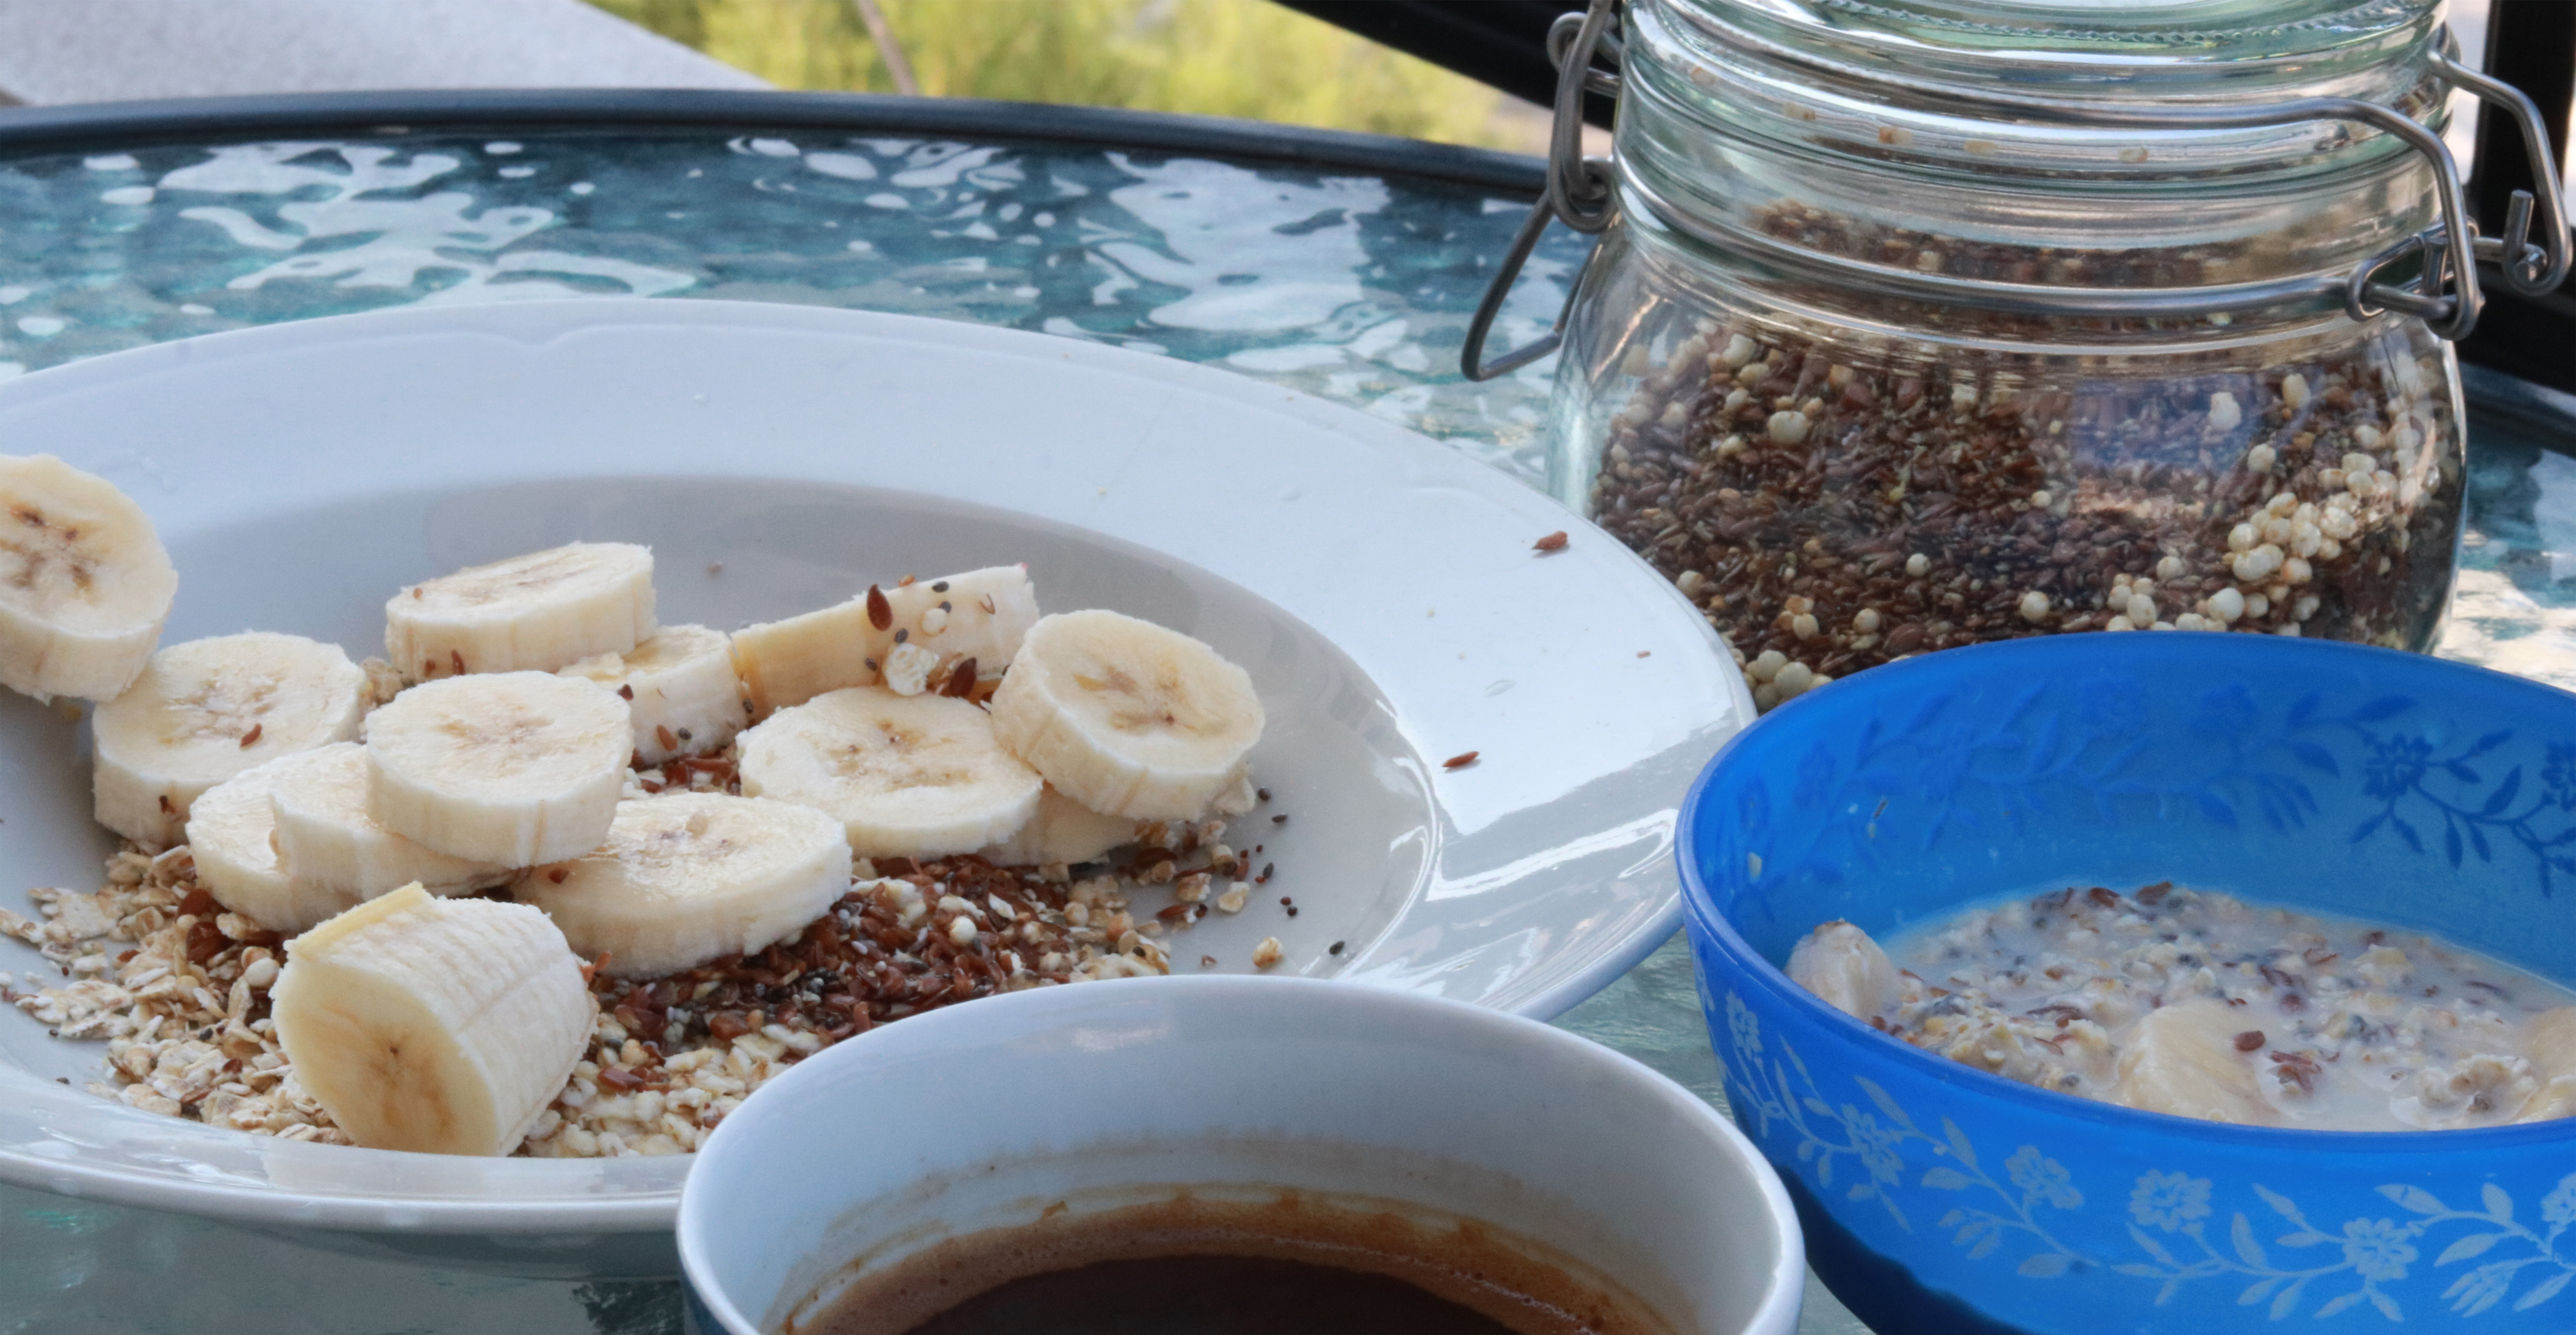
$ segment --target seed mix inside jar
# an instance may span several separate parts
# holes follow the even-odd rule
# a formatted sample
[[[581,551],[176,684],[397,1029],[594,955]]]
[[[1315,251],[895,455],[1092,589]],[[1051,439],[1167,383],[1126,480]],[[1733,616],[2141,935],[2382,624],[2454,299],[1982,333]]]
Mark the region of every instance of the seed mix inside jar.
[[[2405,645],[2419,641],[2447,586],[2460,502],[2447,365],[2436,345],[2395,331],[2261,366],[2208,357],[2145,376],[2122,373],[2115,358],[2054,355],[1902,362],[1867,340],[1703,320],[1657,365],[1639,343],[1622,369],[1641,378],[1612,423],[1591,503],[1599,522],[1670,576],[1731,638],[1764,708],[1837,676],[1915,653],[1989,640],[2076,630],[2249,630]]]

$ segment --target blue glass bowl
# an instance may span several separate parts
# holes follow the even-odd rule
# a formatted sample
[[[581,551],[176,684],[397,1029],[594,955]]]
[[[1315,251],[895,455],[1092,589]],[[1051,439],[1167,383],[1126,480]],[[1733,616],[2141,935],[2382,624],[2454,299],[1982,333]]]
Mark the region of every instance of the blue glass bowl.
[[[2061,1334],[2370,1328],[2576,1332],[2576,1122],[2452,1132],[2336,1133],[2227,1126],[2117,1108],[2012,1083],[1881,1036],[1796,987],[1779,969],[1799,936],[1836,917],[1883,935],[1973,900],[2068,886],[2180,883],[2433,932],[2551,978],[2576,979],[2576,695],[2477,668],[2371,648],[2249,635],[2178,633],[2044,637],[1972,647],[1887,665],[1795,700],[1744,732],[1714,759],[1689,797],[1679,845],[1690,933],[1707,1017],[1734,1113],[1790,1186],[1814,1266],[1840,1299],[1883,1335]]]

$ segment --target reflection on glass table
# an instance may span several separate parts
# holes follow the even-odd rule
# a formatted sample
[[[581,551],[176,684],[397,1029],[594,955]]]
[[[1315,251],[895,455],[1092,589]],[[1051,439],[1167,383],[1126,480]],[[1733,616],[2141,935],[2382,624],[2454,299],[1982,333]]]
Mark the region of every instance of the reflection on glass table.
[[[118,349],[253,325],[404,305],[446,305],[599,294],[776,301],[882,310],[1007,325],[1213,364],[1348,404],[1439,438],[1528,482],[1541,478],[1549,363],[1479,386],[1455,373],[1462,331],[1537,179],[1485,164],[1440,178],[1355,165],[1281,165],[1171,149],[831,129],[586,129],[519,122],[510,129],[141,139],[0,155],[0,374],[19,374]],[[677,1331],[676,1286],[502,1279],[322,1255],[236,1228],[0,1187],[0,1331],[360,1332],[503,1330],[539,1335]],[[2576,458],[2576,404],[2472,371],[2470,529],[2445,654],[2576,687]],[[1684,951],[1673,942],[1559,1023],[1646,1061],[1714,1102],[1721,1094]],[[1559,229],[1542,241],[1495,335],[1505,345],[1527,341],[1552,321],[1585,242]],[[1841,1335],[1861,1328],[1812,1283],[1805,1331]]]

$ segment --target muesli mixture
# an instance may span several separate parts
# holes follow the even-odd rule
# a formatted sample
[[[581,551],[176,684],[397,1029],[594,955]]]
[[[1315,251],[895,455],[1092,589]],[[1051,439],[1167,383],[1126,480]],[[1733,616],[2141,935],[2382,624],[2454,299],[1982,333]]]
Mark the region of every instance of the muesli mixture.
[[[552,1158],[689,1152],[744,1097],[797,1060],[889,1020],[1009,990],[1171,972],[1171,933],[1210,914],[1241,912],[1269,870],[1224,843],[1224,820],[1146,824],[1122,858],[1077,866],[1002,868],[976,857],[858,864],[850,892],[823,917],[767,948],[656,979],[621,979],[593,968],[588,979],[598,1007],[591,1046],[518,1153]],[[0,932],[38,947],[60,980],[0,973],[0,995],[66,1040],[106,1041],[107,1074],[89,1089],[138,1109],[281,1138],[352,1143],[297,1080],[269,1017],[268,993],[284,962],[284,938],[222,908],[196,881],[185,845],[152,856],[130,847],[112,856],[99,891],[33,890],[41,921],[0,908]],[[739,779],[722,759],[681,758],[636,774],[635,791],[739,791]],[[1139,897],[1172,900],[1149,914],[1130,907]]]
[[[1909,932],[1884,950],[1851,923],[1826,923],[1798,944],[1788,967],[1792,978],[1838,1008],[1905,1042],[2009,1079],[2124,1106],[2231,1123],[2351,1131],[2468,1128],[2576,1115],[2576,992],[2432,938],[2274,908],[2161,883],[2124,895],[2104,887],[2074,888],[1956,915]]]
[[[354,663],[341,645],[265,630],[160,645],[179,581],[147,513],[111,483],[49,456],[0,458],[0,684],[88,719],[92,817],[122,840],[99,891],[31,890],[41,920],[0,910],[0,931],[37,947],[59,978],[0,976],[0,994],[63,1039],[105,1041],[108,1077],[91,1088],[137,1109],[243,1131],[426,1154],[582,1156],[681,1153],[779,1068],[880,1023],[998,992],[1171,971],[1166,936],[1213,912],[1242,913],[1274,865],[1226,844],[1227,826],[1269,801],[1252,766],[1268,718],[1250,673],[1190,634],[1102,607],[1046,613],[1024,563],[870,585],[835,604],[729,631],[660,619],[653,549],[629,542],[575,542],[444,573],[394,590],[384,603],[386,658]],[[1272,936],[1249,952],[1256,970],[1286,957]]]
[[[1663,571],[1729,635],[1764,708],[1833,678],[1906,655],[1990,640],[2081,630],[2247,630],[2403,645],[2445,591],[2460,499],[2446,373],[2438,351],[2386,335],[2301,364],[2239,367],[2210,361],[2140,375],[2106,359],[2039,358],[1889,367],[1881,339],[1856,333],[1844,341],[1704,319],[1657,364],[1641,341],[1619,369],[1639,382],[1610,424],[1589,507],[1596,520]],[[2020,247],[1944,245],[1925,235],[1845,236],[1832,216],[1788,206],[1768,227],[1811,248],[1951,274],[2110,285],[2188,280],[2219,262],[2215,256],[2059,254]],[[1967,315],[1925,311],[1927,328],[1952,329]]]

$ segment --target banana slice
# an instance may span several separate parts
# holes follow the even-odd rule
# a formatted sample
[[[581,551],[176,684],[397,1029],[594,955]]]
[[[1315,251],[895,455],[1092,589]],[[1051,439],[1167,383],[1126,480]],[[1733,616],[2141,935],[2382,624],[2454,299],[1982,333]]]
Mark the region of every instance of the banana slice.
[[[837,690],[775,715],[744,733],[738,745],[743,793],[814,807],[843,821],[852,852],[861,857],[927,857],[969,852],[1010,838],[1035,812],[1043,786],[1038,774],[998,745],[990,718],[974,704],[942,696],[899,696],[878,686]]]
[[[369,814],[366,747],[350,741],[320,748],[278,762],[270,782],[276,848],[288,875],[298,883],[336,894],[344,907],[391,892],[407,884],[419,884],[432,895],[448,895],[501,884],[509,879],[512,868],[451,857],[385,828]]]
[[[0,455],[0,684],[43,701],[59,695],[106,701],[122,694],[147,667],[178,586],[176,572],[147,515],[114,485],[46,454],[30,457]]]
[[[893,632],[901,634],[901,643],[880,644],[878,661],[885,669],[886,685],[908,695],[930,686],[966,660],[974,660],[978,679],[998,678],[1015,657],[1027,633],[1041,615],[1025,564],[981,569],[887,590]],[[903,658],[915,661],[898,667]]]
[[[274,843],[273,781],[301,756],[277,759],[214,785],[196,798],[184,829],[198,883],[226,909],[252,919],[271,932],[298,932],[350,907],[356,901],[330,890],[297,882],[286,873]]]
[[[406,676],[424,680],[464,674],[554,670],[601,653],[626,653],[656,630],[653,561],[649,548],[632,544],[577,543],[461,570],[405,589],[387,602],[388,660]]]
[[[1195,819],[1236,782],[1238,766],[1262,733],[1266,717],[1247,674],[1200,641],[1160,626],[1109,611],[1089,610],[1043,617],[1030,629],[991,704],[994,731],[1003,744],[1076,802],[1100,813],[1142,819]]]
[[[2118,1064],[2118,1079],[2107,1101],[2138,1109],[2240,1125],[2276,1125],[2284,1119],[2260,1094],[2254,1054],[2237,1050],[2234,1037],[2249,1028],[2238,1012],[2215,998],[2201,997],[2169,1005],[2148,1014],[2132,1029]]]
[[[727,635],[699,625],[664,626],[626,653],[597,655],[563,668],[557,675],[583,677],[606,686],[629,702],[635,750],[647,764],[658,764],[679,755],[703,753],[722,748],[743,728],[746,718],[742,689],[737,677]]]
[[[618,976],[652,976],[691,968],[722,955],[757,951],[820,918],[851,886],[852,857],[841,822],[816,809],[777,801],[704,793],[623,801],[605,844],[580,859],[524,872],[513,886],[514,898],[545,910],[581,957],[608,956],[607,970]]]
[[[2534,1016],[2528,1024],[2524,1038],[2524,1050],[2542,1087],[2518,1112],[2515,1122],[2532,1122],[2576,1116],[2576,1007],[2559,1007]]]
[[[998,866],[1037,866],[1088,862],[1121,845],[1135,842],[1138,822],[1129,818],[1108,816],[1087,809],[1049,786],[1042,791],[1036,811],[1017,833],[979,852],[982,857]]]
[[[353,738],[364,707],[365,675],[338,646],[284,634],[248,633],[193,641],[159,651],[129,689],[95,709],[94,809],[99,823],[147,847],[162,848],[177,840],[194,798],[219,782],[287,754]]]
[[[745,626],[732,635],[734,666],[744,688],[753,720],[765,719],[778,710],[797,706],[831,691],[874,684],[880,680],[881,645],[891,645],[891,629],[879,630],[873,623],[870,594],[883,601],[886,596],[872,587],[868,594],[837,605],[779,621]],[[885,613],[891,625],[890,605]]]
[[[406,887],[350,909],[288,942],[288,962],[270,993],[276,1031],[296,1077],[353,1140],[365,1147],[460,1155],[502,1155],[514,1150],[562,1088],[591,1039],[595,1010],[580,967],[560,931],[536,908],[481,899],[438,899],[418,887]]]
[[[1850,923],[1836,920],[1820,926],[1794,946],[1786,971],[1790,979],[1841,1011],[1863,1020],[1886,1016],[1899,1002],[1900,977],[1884,951],[1863,931]]]
[[[369,716],[366,741],[371,815],[383,826],[439,852],[472,861],[518,867],[576,857],[599,845],[613,820],[633,746],[627,704],[595,683],[534,671],[456,677],[412,687]]]

